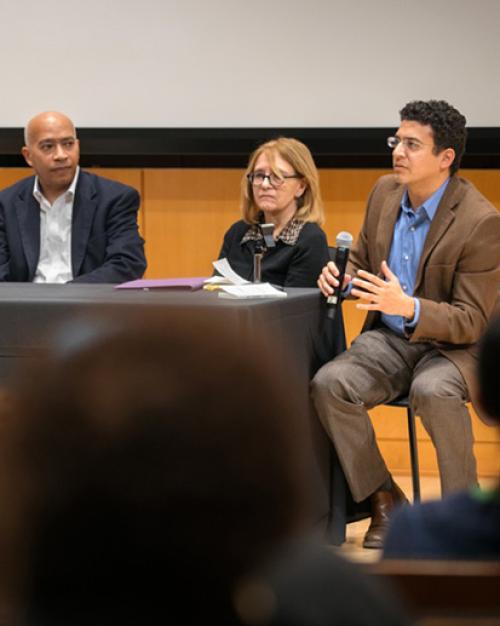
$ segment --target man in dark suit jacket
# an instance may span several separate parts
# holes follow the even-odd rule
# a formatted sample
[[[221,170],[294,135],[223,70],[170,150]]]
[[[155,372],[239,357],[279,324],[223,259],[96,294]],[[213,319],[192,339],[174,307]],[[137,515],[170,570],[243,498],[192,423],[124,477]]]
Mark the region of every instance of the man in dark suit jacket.
[[[137,216],[140,200],[136,189],[80,170],[78,166],[79,158],[79,143],[72,121],[60,112],[45,112],[34,117],[26,126],[25,143],[22,152],[28,164],[34,169],[36,176],[27,178],[0,192],[0,281],[55,283],[71,282],[94,283],[117,283],[142,277],[146,266],[142,239],[138,233]]]
[[[474,370],[476,359],[476,345],[494,308],[499,293],[500,271],[500,214],[472,184],[455,175],[466,144],[465,117],[444,101],[410,102],[401,111],[401,124],[395,136],[388,139],[393,155],[394,174],[380,179],[370,195],[364,222],[359,238],[351,253],[344,286],[360,303],[356,306],[368,313],[362,333],[347,351],[319,370],[313,382],[313,396],[320,419],[335,445],[354,499],[359,502],[370,496],[372,511],[372,522],[364,540],[364,547],[381,548],[392,508],[405,501],[404,495],[392,479],[378,448],[367,410],[406,394],[415,413],[419,415],[436,448],[442,491],[447,494],[477,483],[471,422],[466,402],[474,397]],[[318,283],[324,295],[329,296],[337,284],[338,269],[330,262],[323,270]]]

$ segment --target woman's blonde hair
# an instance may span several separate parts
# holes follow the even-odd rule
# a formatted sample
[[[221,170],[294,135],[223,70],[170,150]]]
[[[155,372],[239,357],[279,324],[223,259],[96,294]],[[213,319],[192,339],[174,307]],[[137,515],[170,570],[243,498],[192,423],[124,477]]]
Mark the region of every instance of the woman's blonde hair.
[[[298,140],[291,138],[281,137],[262,144],[250,156],[249,162],[241,183],[241,208],[245,222],[252,224],[258,223],[260,210],[255,204],[252,185],[246,176],[254,171],[255,163],[264,152],[270,163],[271,171],[279,176],[281,173],[276,164],[276,156],[280,157],[289,163],[293,168],[296,174],[300,175],[306,186],[305,190],[301,197],[297,199],[297,210],[293,218],[306,222],[313,222],[321,225],[324,220],[324,212],[319,183],[319,175],[312,156],[307,146]]]

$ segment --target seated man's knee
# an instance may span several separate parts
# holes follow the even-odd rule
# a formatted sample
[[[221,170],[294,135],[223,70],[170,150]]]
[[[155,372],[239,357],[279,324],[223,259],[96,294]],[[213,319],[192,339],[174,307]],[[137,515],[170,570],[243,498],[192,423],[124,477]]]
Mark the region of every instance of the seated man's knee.
[[[409,402],[415,412],[419,414],[423,411],[424,415],[428,410],[435,398],[434,394],[435,390],[435,385],[433,384],[428,385],[423,381],[419,381],[417,380],[411,385],[409,393]]]
[[[347,377],[345,373],[345,369],[342,364],[335,361],[328,363],[318,370],[311,383],[311,390],[313,398],[319,398],[325,395],[343,397],[346,395],[346,387]]]
[[[410,389],[409,396],[410,403],[416,413],[422,416],[433,411],[439,410],[439,405],[444,402],[446,403],[456,401],[464,401],[463,397],[461,397],[460,390],[451,385],[447,385],[445,381],[439,377],[433,376],[425,376],[417,378],[413,381]]]

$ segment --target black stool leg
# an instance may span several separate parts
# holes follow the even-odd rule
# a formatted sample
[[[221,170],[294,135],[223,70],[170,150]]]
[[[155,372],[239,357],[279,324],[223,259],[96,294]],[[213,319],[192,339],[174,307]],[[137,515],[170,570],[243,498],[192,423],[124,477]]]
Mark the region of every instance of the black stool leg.
[[[413,502],[419,502],[421,498],[420,493],[419,467],[418,454],[418,447],[416,433],[415,415],[409,406],[407,409],[408,424],[411,467],[412,475],[413,497]]]

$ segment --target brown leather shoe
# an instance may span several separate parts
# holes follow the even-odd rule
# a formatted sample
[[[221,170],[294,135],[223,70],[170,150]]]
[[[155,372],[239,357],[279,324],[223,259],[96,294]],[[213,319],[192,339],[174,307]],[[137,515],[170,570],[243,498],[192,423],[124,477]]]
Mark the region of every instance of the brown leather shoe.
[[[373,493],[371,497],[372,520],[363,541],[363,548],[382,549],[385,536],[388,526],[390,516],[395,508],[404,504],[408,504],[408,500],[402,491],[396,483],[392,480],[392,487],[390,491],[384,490],[380,490]]]

